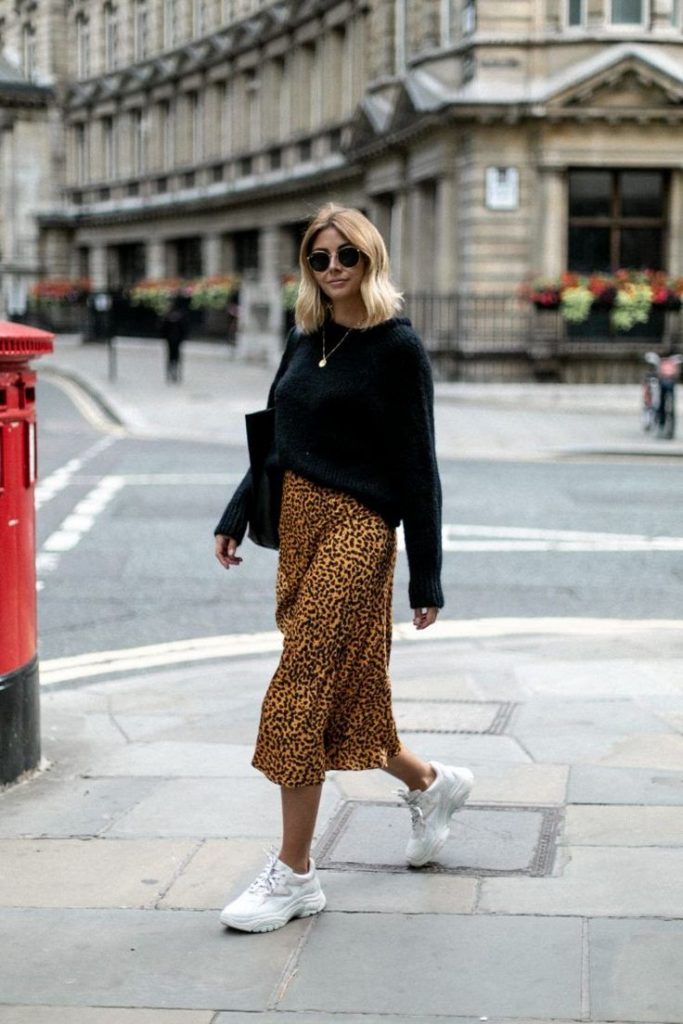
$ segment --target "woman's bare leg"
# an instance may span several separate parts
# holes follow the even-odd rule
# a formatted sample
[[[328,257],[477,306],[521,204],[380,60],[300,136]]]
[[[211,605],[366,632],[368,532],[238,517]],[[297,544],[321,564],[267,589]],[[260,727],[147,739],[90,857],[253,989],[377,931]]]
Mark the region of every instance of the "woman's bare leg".
[[[322,790],[322,784],[312,786],[290,787],[281,787],[283,830],[283,839],[279,859],[298,874],[305,874],[309,869],[309,858]]]
[[[426,790],[436,778],[436,773],[430,764],[424,761],[403,745],[400,751],[395,757],[389,758],[385,770],[393,776],[399,779],[411,790]]]

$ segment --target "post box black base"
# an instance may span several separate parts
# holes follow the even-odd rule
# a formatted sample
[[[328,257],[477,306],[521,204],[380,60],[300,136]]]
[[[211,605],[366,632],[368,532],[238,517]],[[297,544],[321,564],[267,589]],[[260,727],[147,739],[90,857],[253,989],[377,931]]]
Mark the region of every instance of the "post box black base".
[[[28,664],[8,674],[0,676],[0,785],[12,782],[24,772],[36,768],[40,759],[40,728],[38,659],[36,655]]]

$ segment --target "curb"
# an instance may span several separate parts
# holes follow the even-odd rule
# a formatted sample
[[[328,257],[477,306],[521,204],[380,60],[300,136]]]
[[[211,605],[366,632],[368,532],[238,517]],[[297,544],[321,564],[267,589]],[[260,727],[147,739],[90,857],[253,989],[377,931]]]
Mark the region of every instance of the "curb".
[[[110,402],[92,382],[73,371],[64,369],[57,366],[52,365],[41,368],[41,378],[56,378],[72,384],[97,405],[100,413],[109,423],[112,428],[128,429],[128,424],[114,408]]]

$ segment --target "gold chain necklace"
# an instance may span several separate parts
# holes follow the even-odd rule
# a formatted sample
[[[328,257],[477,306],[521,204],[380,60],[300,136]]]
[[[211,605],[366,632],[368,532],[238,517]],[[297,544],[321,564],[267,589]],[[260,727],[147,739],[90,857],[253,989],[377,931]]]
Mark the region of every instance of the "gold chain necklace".
[[[328,360],[343,343],[350,332],[356,328],[350,326],[340,340],[329,353],[326,353],[326,344],[325,329],[323,324],[322,329],[322,347],[323,355],[318,364],[319,368],[324,368],[327,364]]]

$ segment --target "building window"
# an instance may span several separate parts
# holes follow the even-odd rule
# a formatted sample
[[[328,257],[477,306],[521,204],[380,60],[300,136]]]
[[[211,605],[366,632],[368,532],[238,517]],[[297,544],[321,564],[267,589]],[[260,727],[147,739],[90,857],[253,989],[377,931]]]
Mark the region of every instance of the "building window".
[[[573,27],[577,26],[579,27],[584,25],[584,0],[567,0],[567,24]]]
[[[191,143],[191,160],[195,163],[202,161],[204,153],[203,107],[202,96],[196,91],[187,94],[188,108],[188,114],[190,121]]]
[[[113,4],[106,4],[104,8],[104,43],[105,69],[110,70],[116,67],[118,63],[119,49],[119,39],[118,12],[116,8]]]
[[[169,49],[175,45],[177,37],[177,5],[176,0],[164,0],[163,9],[163,38],[164,48]]]
[[[394,70],[396,74],[400,74],[404,72],[406,67],[407,17],[406,0],[394,0]]]
[[[641,26],[644,21],[644,14],[645,0],[611,0],[611,4],[610,19],[612,24],[619,25],[632,25]]]
[[[189,279],[200,277],[203,269],[202,252],[202,241],[200,237],[188,237],[177,239],[171,243],[175,251],[175,262],[176,272],[179,277]]]
[[[104,175],[107,180],[113,179],[117,176],[118,164],[117,144],[114,119],[110,116],[102,119],[102,134]]]
[[[469,35],[475,32],[476,28],[476,4],[475,0],[463,0],[462,15],[462,31],[463,35]]]
[[[161,151],[161,158],[163,169],[169,169],[173,166],[175,159],[175,140],[174,129],[175,123],[172,105],[168,99],[160,103]]]
[[[77,72],[79,78],[86,78],[90,76],[91,72],[91,53],[90,26],[88,18],[84,14],[79,14],[76,20],[76,28]]]
[[[88,178],[88,145],[87,126],[84,124],[76,124],[74,128],[75,166],[76,181],[80,185],[84,184]]]
[[[22,26],[22,66],[26,78],[30,80],[34,79],[36,72],[36,32],[33,24],[27,23]]]
[[[238,274],[253,272],[259,270],[259,232],[254,230],[236,232],[233,236],[235,259],[235,269]]]
[[[613,272],[620,268],[645,269],[663,269],[667,223],[667,176],[665,172],[648,170],[574,170],[569,173],[569,223],[568,256],[569,269],[580,273]]]
[[[675,27],[680,28],[680,0],[672,0],[671,13],[671,24]]]
[[[235,0],[223,0],[222,5],[222,19],[224,23],[228,24],[235,20],[237,16],[236,5]]]
[[[195,37],[203,35],[205,31],[205,0],[192,0],[192,30]]]
[[[146,142],[147,137],[145,112],[141,109],[136,109],[131,112],[132,133],[133,173],[137,175],[145,173],[147,163]]]
[[[148,22],[148,11],[147,0],[135,0],[134,17],[134,54],[135,60],[142,60],[148,55],[149,49]]]

